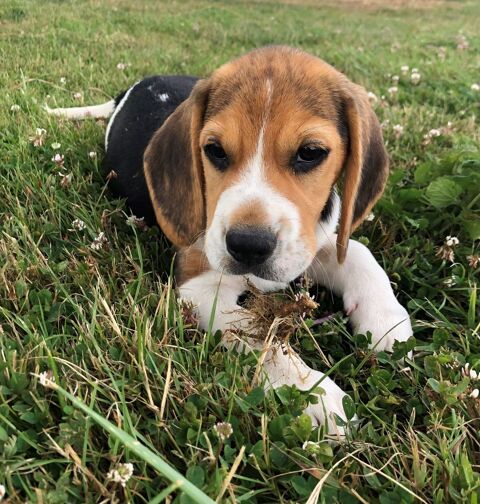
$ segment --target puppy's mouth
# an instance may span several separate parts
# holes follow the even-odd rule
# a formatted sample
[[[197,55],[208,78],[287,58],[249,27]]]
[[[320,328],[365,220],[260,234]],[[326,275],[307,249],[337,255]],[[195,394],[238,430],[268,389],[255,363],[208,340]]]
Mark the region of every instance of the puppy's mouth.
[[[310,264],[313,257],[308,252],[302,240],[285,240],[280,237],[280,233],[274,232],[271,228],[254,226],[238,225],[230,228],[226,234],[222,237],[206,242],[205,248],[207,257],[212,268],[227,275],[240,276],[250,275],[262,280],[278,283],[287,283],[293,280],[302,273]]]
[[[268,261],[261,264],[247,265],[229,258],[225,260],[224,271],[231,275],[246,275],[250,274],[262,279],[272,281],[282,282],[285,279],[280,278],[273,266],[273,261]]]

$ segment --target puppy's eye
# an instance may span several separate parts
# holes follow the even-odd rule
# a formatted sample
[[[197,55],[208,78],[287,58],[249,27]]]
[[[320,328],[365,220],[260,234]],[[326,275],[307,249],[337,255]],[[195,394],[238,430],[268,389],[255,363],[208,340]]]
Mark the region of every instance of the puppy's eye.
[[[300,173],[309,171],[317,166],[323,162],[327,157],[329,153],[328,149],[314,145],[304,145],[299,148],[294,156],[292,164],[295,171]]]
[[[204,145],[204,150],[205,154],[212,163],[217,169],[222,171],[226,169],[229,164],[229,160],[227,155],[220,143],[216,142],[212,142]]]

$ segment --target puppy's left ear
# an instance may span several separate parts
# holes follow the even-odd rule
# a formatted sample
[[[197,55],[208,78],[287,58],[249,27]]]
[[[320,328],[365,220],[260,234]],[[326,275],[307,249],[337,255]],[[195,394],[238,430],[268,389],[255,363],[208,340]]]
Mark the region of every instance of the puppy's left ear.
[[[346,254],[350,235],[366,217],[383,192],[388,176],[388,156],[385,148],[380,124],[369,102],[367,93],[364,88],[348,82],[344,97],[345,120],[347,124],[349,141],[347,156],[344,167],[344,173],[342,207],[339,229],[337,237],[337,257],[339,264],[344,261]]]

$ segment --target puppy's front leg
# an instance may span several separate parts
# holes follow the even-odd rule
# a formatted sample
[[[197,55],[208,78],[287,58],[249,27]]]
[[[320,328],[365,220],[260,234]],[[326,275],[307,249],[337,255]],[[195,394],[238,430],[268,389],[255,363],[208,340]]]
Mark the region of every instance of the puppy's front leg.
[[[213,332],[220,330],[245,330],[249,327],[251,320],[248,312],[237,304],[239,296],[247,290],[247,283],[245,278],[241,276],[225,275],[212,270],[208,270],[184,282],[178,289],[181,298],[191,301],[195,308],[199,321],[200,328],[206,330],[211,328]]]
[[[277,388],[283,385],[295,385],[301,390],[309,390],[317,385],[326,392],[319,396],[318,403],[309,405],[305,412],[311,416],[314,425],[327,423],[329,434],[344,435],[343,428],[336,425],[335,414],[345,419],[342,400],[345,394],[331,379],[308,367],[290,347],[273,343],[267,347],[266,341],[240,336],[228,331],[233,329],[252,330],[250,314],[237,304],[238,297],[248,288],[246,278],[239,276],[223,275],[210,269],[183,283],[178,290],[181,297],[189,300],[195,305],[201,328],[207,329],[211,326],[213,331],[220,330],[224,333],[221,343],[228,348],[236,347],[239,351],[264,350],[260,361],[267,378],[266,388]]]
[[[310,390],[319,387],[325,393],[317,394],[318,403],[309,405],[305,411],[311,418],[313,426],[326,425],[329,435],[344,436],[345,432],[343,426],[336,426],[335,414],[345,421],[346,417],[343,406],[343,399],[346,394],[331,378],[325,376],[322,372],[311,369],[288,345],[276,345],[264,350],[266,353],[263,365],[267,378],[266,388],[278,388],[284,385],[295,386],[300,390]]]
[[[259,278],[226,274],[210,269],[208,261],[202,250],[203,244],[200,240],[197,244],[180,252],[178,259],[176,277],[179,285],[178,290],[180,297],[191,301],[195,307],[199,320],[199,327],[207,331],[211,327],[212,331],[239,330],[251,329],[251,317],[248,311],[238,305],[238,297],[249,289],[249,283],[263,292],[279,290],[286,287],[286,284],[263,280]]]
[[[365,246],[358,242],[350,239],[345,262],[339,266],[336,255],[336,235],[332,234],[329,244],[319,251],[314,262],[307,271],[308,275],[316,282],[329,288],[335,293],[343,297],[345,311],[349,316],[355,332],[365,334],[370,331],[372,335],[372,346],[378,351],[392,349],[394,341],[405,341],[413,334],[408,313],[399,303],[396,299],[385,271],[379,265],[371,253]]]

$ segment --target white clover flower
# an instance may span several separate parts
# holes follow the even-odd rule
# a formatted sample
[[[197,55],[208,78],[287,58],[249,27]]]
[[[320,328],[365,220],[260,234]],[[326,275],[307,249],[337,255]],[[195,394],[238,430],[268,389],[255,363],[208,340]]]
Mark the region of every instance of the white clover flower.
[[[97,250],[97,251],[103,248],[104,244],[108,242],[108,240],[105,235],[104,232],[100,232],[99,234],[94,240],[89,247],[93,250]]]
[[[469,373],[469,377],[473,380],[477,380],[479,375],[478,375],[477,371],[476,371],[472,369],[470,369]]]
[[[397,124],[393,126],[393,130],[394,134],[397,139],[401,137],[402,136],[404,132],[404,128],[402,125],[398,124]]]
[[[398,92],[398,88],[397,86],[393,86],[388,88],[388,93],[392,96],[396,95]]]
[[[446,260],[453,263],[455,258],[455,256],[453,248],[445,244],[439,247],[438,247],[435,255],[440,258],[444,260]]]
[[[109,471],[106,476],[107,480],[112,481],[116,483],[120,483],[122,487],[125,487],[127,482],[129,481],[132,476],[134,471],[133,464],[129,463],[122,463],[118,464],[117,468]]]
[[[366,220],[370,222],[374,220],[375,218],[375,214],[372,212],[371,212],[367,215]]]
[[[368,93],[367,91],[367,96],[371,104],[376,104],[378,102],[378,98],[375,93],[374,93],[370,91]]]
[[[474,389],[469,395],[471,397],[475,399],[477,399],[479,396],[480,392],[478,388]]]
[[[53,375],[52,371],[48,370],[50,371],[45,371],[39,374],[39,383],[43,386],[47,388],[52,388],[52,387],[55,383],[55,379]]]
[[[461,34],[457,36],[457,49],[460,50],[467,50],[469,47],[469,43],[465,36]]]
[[[472,84],[470,88],[471,90],[476,92],[480,91],[480,84],[476,83]]]
[[[423,143],[429,143],[431,139],[437,137],[441,136],[442,132],[441,129],[435,128],[433,129],[432,129],[427,133],[423,137],[425,142]]]
[[[44,143],[47,132],[44,128],[36,128],[34,136],[29,137],[29,140],[33,143],[34,147],[38,147],[43,145]]]
[[[410,75],[410,80],[413,85],[417,85],[420,82],[421,78],[421,74],[415,69],[414,69],[415,71],[412,70],[411,77]]]
[[[126,221],[127,225],[131,226],[132,227],[144,227],[144,217],[139,218],[134,215],[130,215],[132,216],[127,217]]]
[[[214,430],[217,435],[222,442],[229,438],[233,433],[233,429],[232,425],[228,422],[219,422],[214,426]]]
[[[97,153],[94,151],[90,151],[88,154],[88,155],[91,159],[95,159],[97,157]]]
[[[458,245],[460,243],[458,238],[454,236],[447,236],[445,240],[445,244],[450,247],[454,247]]]
[[[76,218],[72,223],[72,228],[75,230],[81,231],[85,229],[86,226],[84,221],[80,219]]]
[[[55,142],[51,144],[51,148],[54,150],[56,150],[60,149],[61,145],[60,143],[56,142]]]
[[[57,166],[62,167],[64,166],[64,156],[58,153],[56,153],[51,159]]]
[[[121,62],[119,62],[116,66],[116,67],[118,70],[122,70],[122,71],[126,69],[129,65],[129,64]]]
[[[63,85],[65,85],[67,81],[68,80],[64,77],[61,77],[60,79],[60,83]]]
[[[392,81],[395,85],[399,83],[400,77],[398,75],[393,75],[391,78]]]
[[[409,65],[402,65],[401,67],[401,71],[402,75],[406,75],[408,73],[409,69]]]
[[[80,92],[75,92],[73,95],[74,98],[78,100],[81,100],[83,98],[83,94]]]
[[[472,255],[470,255],[466,256],[466,258],[470,267],[475,269],[480,263],[480,255],[476,254]]]
[[[15,112],[21,111],[20,110],[20,106],[17,104],[13,104],[12,106],[11,104],[10,111]]]

